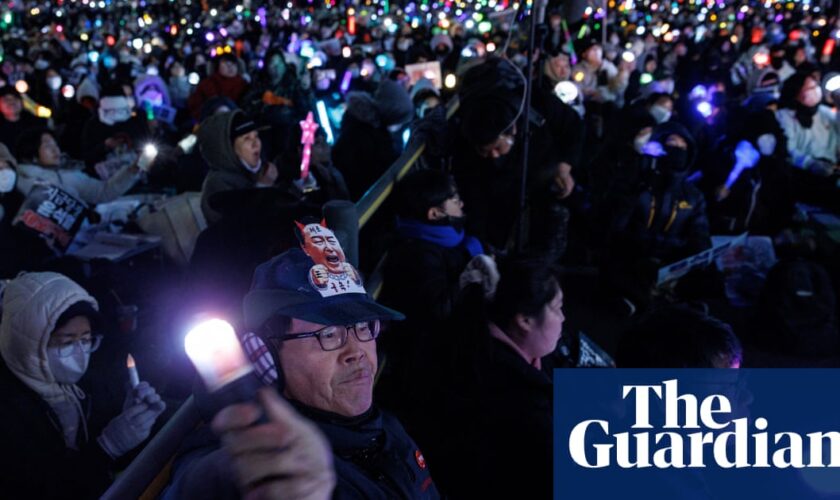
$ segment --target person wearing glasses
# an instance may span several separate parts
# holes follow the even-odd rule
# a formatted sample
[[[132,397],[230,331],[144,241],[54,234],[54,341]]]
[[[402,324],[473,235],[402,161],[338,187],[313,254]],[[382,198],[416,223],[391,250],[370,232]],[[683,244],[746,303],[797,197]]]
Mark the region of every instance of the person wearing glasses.
[[[275,498],[327,498],[406,499],[434,499],[439,497],[422,452],[395,417],[379,409],[373,402],[374,379],[378,368],[376,344],[384,321],[404,319],[402,315],[373,301],[366,293],[350,263],[342,262],[316,273],[318,249],[311,241],[330,238],[332,247],[340,245],[330,230],[319,223],[297,225],[301,248],[292,249],[257,267],[250,291],[243,300],[245,322],[264,343],[278,370],[274,386],[301,415],[316,425],[331,446],[335,483],[334,490],[329,478],[334,477],[318,458],[321,449],[305,445],[303,439],[288,440],[291,424],[271,417],[256,426],[222,426],[221,441],[207,439],[202,447],[194,447],[174,461],[173,482],[165,498],[236,498],[241,494],[249,498],[266,488],[289,493]],[[331,265],[335,256],[344,261],[340,247],[329,253]],[[305,468],[305,463],[320,463],[321,467]]]
[[[5,288],[0,326],[0,391],[3,403],[0,407],[0,439],[4,451],[0,453],[0,489],[4,496],[20,498],[94,498],[99,496],[109,484],[117,460],[145,441],[165,404],[149,384],[143,381],[128,393],[121,413],[100,429],[95,428],[90,418],[90,401],[76,384],[87,370],[91,354],[100,346],[102,336],[94,334],[99,323],[98,302],[75,282],[58,273],[25,273],[11,281]]]

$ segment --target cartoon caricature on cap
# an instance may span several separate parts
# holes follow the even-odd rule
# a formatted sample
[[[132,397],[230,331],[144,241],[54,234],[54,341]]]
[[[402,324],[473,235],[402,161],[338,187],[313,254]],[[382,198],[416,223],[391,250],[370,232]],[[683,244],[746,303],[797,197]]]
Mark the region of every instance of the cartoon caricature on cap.
[[[305,224],[296,221],[302,250],[314,261],[314,266],[310,269],[309,276],[310,283],[324,298],[345,293],[365,293],[360,275],[350,263],[346,262],[346,258],[342,248],[334,232],[327,228],[325,221]]]

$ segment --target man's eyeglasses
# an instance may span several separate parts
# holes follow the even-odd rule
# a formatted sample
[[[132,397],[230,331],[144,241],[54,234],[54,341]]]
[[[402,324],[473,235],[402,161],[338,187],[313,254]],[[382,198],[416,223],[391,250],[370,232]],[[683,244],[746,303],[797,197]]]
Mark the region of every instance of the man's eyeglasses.
[[[354,325],[344,326],[328,326],[319,330],[311,332],[306,332],[292,333],[272,338],[282,341],[313,337],[317,338],[321,347],[325,351],[332,351],[342,348],[347,341],[351,329],[359,342],[370,342],[377,338],[380,332],[381,325],[379,320],[371,320],[373,321],[359,322]]]
[[[94,352],[100,347],[103,336],[101,335],[95,335],[79,339],[69,343],[62,344],[56,348],[59,357],[68,357],[74,354],[78,350],[87,354]]]

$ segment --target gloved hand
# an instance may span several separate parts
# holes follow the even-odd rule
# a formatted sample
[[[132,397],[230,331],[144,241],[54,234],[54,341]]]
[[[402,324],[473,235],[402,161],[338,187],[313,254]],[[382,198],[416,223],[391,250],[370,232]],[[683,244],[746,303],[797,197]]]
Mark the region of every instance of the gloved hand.
[[[118,458],[142,443],[149,435],[158,416],[165,410],[166,406],[154,389],[146,382],[141,382],[134,389],[127,394],[122,413],[109,422],[97,440],[101,447],[114,459]]]
[[[490,299],[494,296],[500,277],[496,262],[490,257],[483,254],[474,256],[460,276],[459,281],[459,285],[461,289],[465,288],[468,284],[479,284],[483,287],[485,298]]]

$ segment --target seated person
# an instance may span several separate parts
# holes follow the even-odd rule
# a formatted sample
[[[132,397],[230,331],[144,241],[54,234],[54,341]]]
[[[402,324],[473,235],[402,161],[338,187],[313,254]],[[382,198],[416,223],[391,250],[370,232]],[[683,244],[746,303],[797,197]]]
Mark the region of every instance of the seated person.
[[[15,190],[17,183],[17,162],[11,154],[6,146],[0,143],[0,235],[5,234],[11,226],[12,219],[15,217],[23,201],[23,196]]]
[[[838,166],[840,147],[840,124],[835,111],[822,103],[823,95],[819,81],[808,73],[797,73],[785,81],[780,99],[781,107],[776,113],[776,117],[786,136],[789,161],[795,166],[821,176],[829,176],[835,173]]]
[[[653,312],[625,333],[621,338],[616,357],[616,365],[620,368],[739,368],[742,360],[742,350],[740,342],[729,325],[713,317],[683,305],[672,305]]]
[[[252,287],[244,302],[245,321],[266,343],[279,371],[278,388],[299,412],[316,424],[332,446],[337,483],[333,498],[439,498],[423,455],[395,417],[378,409],[373,402],[373,378],[377,370],[376,341],[383,321],[401,319],[402,315],[376,303],[367,296],[358,273],[344,258],[342,249],[332,232],[318,223],[298,225],[303,249],[293,249],[263,264],[256,270]],[[168,493],[174,498],[218,498],[236,494],[237,483],[229,463],[235,458],[213,440],[208,440],[175,460],[172,485]],[[283,452],[277,451],[278,461]]]
[[[262,143],[259,136],[259,128],[256,123],[239,110],[215,114],[203,122],[198,132],[198,146],[202,155],[209,165],[210,170],[203,184],[201,205],[202,211],[209,224],[213,224],[221,218],[220,214],[211,208],[210,199],[216,193],[241,189],[273,186],[278,176],[277,167],[272,163],[262,161]]]
[[[46,129],[30,129],[22,133],[16,149],[16,155],[19,161],[17,190],[26,196],[34,185],[53,185],[91,205],[108,202],[121,196],[131,189],[140,177],[141,171],[136,162],[127,163],[105,182],[83,173],[84,164],[63,156],[53,133]]]
[[[464,205],[459,196],[457,186],[450,175],[441,171],[423,170],[408,175],[397,186],[394,198],[397,202],[397,234],[399,239],[389,251],[385,264],[381,302],[404,312],[409,320],[430,321],[441,321],[447,319],[460,289],[459,278],[472,260],[480,260],[491,266],[493,261],[486,257],[481,242],[464,231]]]
[[[564,320],[562,291],[557,278],[544,261],[516,259],[500,263],[501,278],[493,298],[485,303],[479,287],[469,287],[467,299],[457,313],[449,330],[450,348],[454,352],[449,370],[441,374],[429,373],[429,391],[437,396],[422,414],[416,415],[417,438],[425,452],[442,492],[450,498],[550,498],[552,494],[552,408],[553,394],[551,370],[562,365],[559,356],[554,355],[561,337]]]
[[[625,297],[632,314],[638,305],[647,305],[656,270],[663,265],[672,263],[709,248],[711,244],[705,199],[701,191],[686,179],[696,155],[696,146],[689,132],[674,121],[654,129],[652,141],[661,145],[664,154],[656,158],[655,173],[647,184],[638,189],[625,191],[624,199],[620,202],[611,226],[612,246],[606,275],[610,276],[614,287]]]
[[[11,281],[5,288],[0,331],[0,394],[4,403],[0,408],[0,439],[4,444],[4,450],[0,455],[0,464],[4,472],[0,477],[0,488],[8,497],[33,498],[97,498],[111,482],[115,461],[145,441],[158,417],[165,410],[165,404],[148,383],[142,382],[128,393],[121,413],[101,429],[91,427],[90,401],[76,384],[87,371],[90,355],[100,346],[101,336],[94,334],[98,317],[96,300],[77,284],[62,275],[54,273],[26,273]]]
[[[147,118],[145,113],[135,113],[133,91],[130,85],[108,84],[104,89],[99,100],[97,112],[85,122],[80,139],[82,159],[89,168],[103,161],[121,157],[125,153],[140,149],[152,136]]]
[[[38,127],[46,127],[47,124],[45,120],[38,118],[29,112],[24,110],[21,94],[16,90],[14,85],[6,85],[0,89],[0,132],[0,141],[12,151],[15,147],[21,132],[29,128]]]

